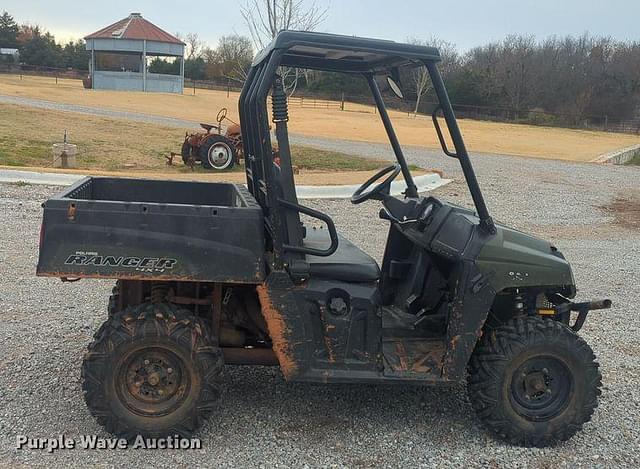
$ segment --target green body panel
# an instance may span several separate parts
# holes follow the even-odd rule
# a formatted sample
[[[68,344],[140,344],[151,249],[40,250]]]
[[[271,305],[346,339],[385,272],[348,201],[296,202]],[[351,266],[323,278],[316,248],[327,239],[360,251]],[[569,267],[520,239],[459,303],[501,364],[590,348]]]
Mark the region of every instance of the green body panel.
[[[519,231],[497,224],[497,234],[490,238],[482,248],[476,260],[476,265],[482,273],[490,278],[489,282],[493,285],[495,291],[499,292],[507,288],[548,286],[574,286],[574,279],[570,265],[549,242],[533,237]]]

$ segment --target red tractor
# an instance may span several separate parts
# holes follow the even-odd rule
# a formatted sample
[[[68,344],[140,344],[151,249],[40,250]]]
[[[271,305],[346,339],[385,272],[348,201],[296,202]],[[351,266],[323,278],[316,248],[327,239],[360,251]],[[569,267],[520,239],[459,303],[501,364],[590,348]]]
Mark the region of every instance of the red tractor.
[[[201,123],[200,125],[207,132],[200,132],[187,133],[181,150],[181,154],[184,164],[193,167],[196,162],[201,162],[203,168],[217,170],[223,170],[231,168],[243,158],[243,151],[241,129],[240,125],[227,117],[227,108],[222,108],[216,116],[217,125]],[[223,134],[222,121],[230,121]]]

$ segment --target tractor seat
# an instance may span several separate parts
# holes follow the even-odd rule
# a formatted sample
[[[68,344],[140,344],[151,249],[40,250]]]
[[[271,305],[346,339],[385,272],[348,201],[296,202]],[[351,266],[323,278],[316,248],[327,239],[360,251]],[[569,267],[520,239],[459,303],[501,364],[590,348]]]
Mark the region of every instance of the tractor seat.
[[[373,258],[342,236],[338,235],[339,240],[337,249],[332,255],[325,257],[310,255],[306,255],[306,261],[309,265],[309,274],[313,277],[331,279],[349,282],[373,282],[378,280],[380,276],[379,266]],[[322,229],[307,228],[307,233],[303,243],[305,247],[320,249],[326,249],[330,244],[330,238],[328,230]]]
[[[200,123],[200,126],[208,132],[209,132],[213,129],[219,130],[221,128],[217,125],[213,124]]]

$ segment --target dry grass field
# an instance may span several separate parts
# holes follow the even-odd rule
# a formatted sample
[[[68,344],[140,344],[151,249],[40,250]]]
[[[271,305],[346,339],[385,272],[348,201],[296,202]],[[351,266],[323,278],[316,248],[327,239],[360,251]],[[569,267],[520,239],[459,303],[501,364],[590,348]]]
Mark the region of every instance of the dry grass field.
[[[224,92],[197,89],[195,96],[191,89],[185,89],[184,95],[84,90],[80,81],[60,79],[57,85],[54,78],[44,77],[20,77],[12,75],[0,75],[0,95],[20,96],[73,104],[116,109],[197,121],[211,121],[220,107],[227,107],[231,118],[237,118],[237,92],[229,96]],[[580,161],[589,161],[606,152],[640,143],[640,136],[512,124],[506,124],[467,120],[461,120],[460,125],[470,151]],[[370,112],[357,112],[367,108],[347,103],[347,108],[356,112],[343,112],[333,109],[291,107],[290,131],[303,135],[374,142],[387,142],[386,137],[378,116]],[[405,113],[392,112],[391,116],[402,144],[438,148],[438,144],[433,127],[429,119],[408,117]]]
[[[51,170],[52,162],[51,144],[62,140],[66,128],[69,132],[69,141],[79,143],[77,161],[79,172],[90,170],[92,174],[124,173],[141,177],[161,177],[211,179],[222,178],[241,182],[245,178],[243,168],[236,166],[232,172],[214,173],[197,167],[195,172],[183,165],[179,157],[174,159],[175,166],[167,166],[165,157],[172,151],[179,151],[184,134],[182,129],[110,118],[94,117],[76,113],[37,109],[23,106],[0,104],[0,166],[23,167]],[[307,184],[327,183],[327,172],[331,172],[331,184],[350,184],[368,179],[374,169],[385,166],[387,162],[361,158],[341,153],[294,145],[292,149],[294,163],[300,170],[299,182]],[[336,178],[336,171],[343,174]]]

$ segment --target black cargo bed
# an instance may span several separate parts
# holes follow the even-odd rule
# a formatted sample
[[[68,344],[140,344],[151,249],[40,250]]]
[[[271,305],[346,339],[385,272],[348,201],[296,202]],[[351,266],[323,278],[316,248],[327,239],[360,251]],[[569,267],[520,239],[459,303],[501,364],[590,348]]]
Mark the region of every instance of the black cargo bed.
[[[260,283],[264,277],[264,230],[262,210],[244,186],[226,183],[190,182],[98,177],[87,177],[45,203],[37,274],[42,276],[115,278],[250,283]]]

